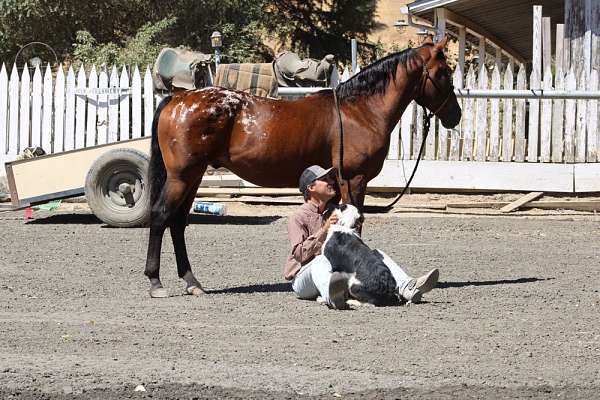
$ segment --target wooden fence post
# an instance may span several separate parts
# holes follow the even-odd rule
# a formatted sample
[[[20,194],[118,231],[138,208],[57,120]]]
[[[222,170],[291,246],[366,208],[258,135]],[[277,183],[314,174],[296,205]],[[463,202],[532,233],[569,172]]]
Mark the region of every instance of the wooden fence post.
[[[5,157],[8,153],[8,142],[9,138],[8,133],[8,74],[4,63],[3,62],[0,71],[0,162],[3,163]]]
[[[552,107],[552,100],[550,99],[541,100],[540,138],[540,157],[542,162],[550,162],[551,158],[551,151]],[[552,90],[553,84],[552,74],[550,65],[546,65],[544,71],[543,86],[544,90]]]
[[[64,136],[65,132],[64,128],[65,124],[65,77],[62,65],[59,65],[56,75],[54,95],[55,99],[54,124],[54,133],[52,141],[52,153],[62,152],[64,149]]]
[[[42,113],[42,77],[40,67],[36,66],[34,71],[31,95],[31,146],[41,146],[42,141],[41,135]]]
[[[595,162],[599,161],[598,152],[600,148],[600,136],[598,133],[599,126],[598,125],[598,99],[594,99],[588,101],[587,124],[587,130],[588,134],[587,138],[588,142],[588,149],[587,162]],[[590,91],[595,91],[599,90],[599,72],[597,69],[593,69],[589,78],[587,90]]]
[[[563,118],[564,114],[564,99],[556,99],[553,101],[552,112],[552,162],[563,162],[564,136],[563,128],[564,124]],[[564,79],[564,75],[562,69],[558,68],[555,74],[555,90],[564,90],[565,86]]]
[[[21,81],[19,99],[19,140],[17,154],[30,145],[30,117],[31,113],[30,104],[30,93],[31,83],[30,79],[29,68],[25,63],[21,77]]]
[[[522,162],[525,158],[525,99],[517,99],[515,102],[515,131],[514,154],[515,161]],[[525,66],[521,63],[517,75],[517,90],[522,90],[526,89],[526,77]]]
[[[52,142],[53,126],[52,122],[53,110],[53,83],[52,72],[49,64],[48,63],[44,73],[43,94],[43,103],[41,141],[41,147],[48,153],[52,153]]]
[[[77,88],[80,93],[76,96],[75,127],[75,148],[80,149],[85,147],[85,132],[86,126],[85,115],[87,95],[87,81],[84,67],[81,64],[77,77]]]
[[[587,101],[584,99],[578,99],[577,102],[576,133],[575,148],[575,162],[586,162],[586,139]],[[579,76],[576,76],[577,82],[577,90],[586,90],[587,88],[586,80],[587,74],[585,68],[580,68]]]
[[[576,100],[572,99],[567,99],[565,102],[565,122],[564,145],[564,161],[571,163],[575,161],[574,143],[576,112]],[[577,87],[573,65],[571,66],[567,74],[565,82],[565,89],[569,91],[576,90]]]
[[[502,161],[508,162],[512,161],[513,149],[513,99],[506,98],[502,99],[503,117],[503,123],[502,127],[503,131],[502,136],[503,136],[502,145]],[[503,89],[508,90],[512,90],[514,85],[513,80],[513,63],[509,62],[504,75]]]
[[[473,160],[473,137],[474,121],[473,116],[474,102],[474,98],[466,98],[464,101],[464,109],[462,114],[463,122],[463,147],[462,160]],[[472,64],[471,63],[466,79],[466,88],[472,89],[475,88],[476,83],[475,72]]]
[[[97,141],[96,135],[97,125],[97,117],[98,95],[92,92],[98,88],[98,76],[95,65],[93,65],[90,71],[88,82],[88,89],[91,91],[87,98],[88,102],[87,115],[86,140],[85,145],[87,147],[96,145]]]

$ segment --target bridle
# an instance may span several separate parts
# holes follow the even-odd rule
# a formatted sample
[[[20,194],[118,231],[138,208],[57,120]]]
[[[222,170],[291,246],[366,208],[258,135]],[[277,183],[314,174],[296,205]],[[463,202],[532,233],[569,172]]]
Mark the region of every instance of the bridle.
[[[369,207],[377,211],[388,212],[400,199],[404,195],[413,179],[420,161],[422,157],[427,136],[430,128],[431,118],[444,107],[450,98],[454,91],[454,86],[450,83],[450,87],[442,103],[432,112],[428,111],[426,107],[422,105],[423,111],[423,137],[416,162],[415,166],[403,190],[395,197],[393,201],[386,205]],[[340,135],[339,138],[339,152],[337,172],[338,183],[340,187],[347,185],[347,192],[351,202],[354,204],[350,184],[343,177],[343,125],[342,118],[336,91],[336,88],[332,88],[333,96],[338,118]],[[430,81],[440,95],[443,91],[431,76],[426,63],[423,63],[423,70],[421,82],[419,86],[419,93],[417,97],[422,98],[425,94],[427,82]]]

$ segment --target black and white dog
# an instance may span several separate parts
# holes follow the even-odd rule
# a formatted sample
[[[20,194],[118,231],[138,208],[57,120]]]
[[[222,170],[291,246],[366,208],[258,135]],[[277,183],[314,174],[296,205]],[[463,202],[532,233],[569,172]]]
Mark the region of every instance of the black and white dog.
[[[348,283],[350,296],[357,300],[379,306],[396,304],[400,301],[396,289],[397,284],[390,271],[383,261],[383,256],[376,250],[372,250],[362,241],[357,228],[362,223],[364,218],[357,208],[351,205],[342,204],[332,211],[337,214],[339,219],[337,223],[330,226],[326,239],[323,245],[323,253],[332,265],[332,272],[342,272],[350,275]]]

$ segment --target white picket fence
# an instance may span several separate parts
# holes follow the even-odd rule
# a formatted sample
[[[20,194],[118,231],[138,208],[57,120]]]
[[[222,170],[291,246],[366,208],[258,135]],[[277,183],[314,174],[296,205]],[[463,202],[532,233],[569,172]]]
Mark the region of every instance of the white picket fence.
[[[87,70],[82,66],[76,75],[72,67],[65,72],[61,66],[53,73],[50,68],[35,68],[31,77],[29,68],[23,68],[21,74],[14,65],[9,76],[3,64],[0,73],[0,162],[11,161],[27,147],[40,146],[49,154],[150,135],[153,113],[160,99],[154,92],[150,70],[146,67],[142,76],[137,66],[131,74],[126,67],[99,70],[93,66]],[[600,173],[592,163],[600,162],[600,136],[598,132],[598,99],[579,100],[542,98],[530,100],[504,98],[460,99],[464,117],[457,129],[447,130],[436,120],[432,123],[426,140],[422,178],[416,177],[415,182],[423,187],[457,188],[468,187],[486,187],[485,182],[474,185],[469,182],[456,184],[456,170],[464,176],[461,165],[471,165],[478,170],[494,175],[506,165],[552,165],[566,167],[566,163],[583,163],[593,168],[585,190],[596,190],[596,175]],[[464,77],[460,68],[455,69],[454,82],[457,88],[492,90],[513,89],[516,74],[516,89],[554,89],[598,91],[598,71],[594,69],[588,77],[584,72],[577,78],[571,69],[565,74],[547,69],[542,80],[534,73],[527,79],[523,65],[515,72],[510,64],[503,72],[497,67],[489,71],[483,68],[476,72],[472,66]],[[387,162],[379,179],[384,185],[401,187],[404,182],[398,180],[398,167],[403,171],[416,159],[423,136],[422,109],[412,102],[393,132]],[[513,186],[514,169],[503,182],[492,187],[510,190],[528,188],[527,183]],[[571,190],[573,180],[566,174],[560,187],[546,186],[553,190]],[[575,170],[562,168],[546,173],[541,180],[554,181],[557,172]],[[449,176],[442,182],[434,182],[433,178],[441,176],[439,167]],[[348,79],[350,75],[346,70],[340,77],[341,82]],[[435,168],[430,175],[425,175],[428,165]]]
[[[122,67],[120,74],[115,65],[110,72],[103,68],[99,71],[93,65],[87,74],[83,65],[76,74],[71,66],[65,74],[61,65],[54,74],[48,65],[44,71],[36,67],[31,78],[29,67],[25,65],[20,74],[17,67],[13,66],[9,77],[4,63],[0,70],[0,159],[5,162],[14,159],[25,147],[40,146],[49,154],[150,135],[153,113],[160,97],[154,94],[150,69],[146,68],[143,79],[137,66],[133,70],[131,77],[126,67]]]
[[[432,123],[427,137],[424,160],[515,162],[574,163],[591,163],[600,161],[600,140],[598,116],[599,99],[549,99],[542,95],[539,99],[485,98],[481,99],[465,98],[459,99],[462,109],[462,119],[459,127],[453,130],[447,130],[437,121]],[[565,74],[559,70],[553,75],[551,69],[547,67],[542,80],[534,71],[527,81],[525,68],[522,64],[516,73],[516,89],[513,67],[510,63],[502,73],[497,66],[490,73],[485,67],[476,72],[472,64],[464,78],[460,67],[455,68],[454,83],[457,88],[477,89],[493,91],[520,89],[536,89],[599,92],[598,71],[594,69],[588,76],[583,70],[578,78],[572,68]],[[388,159],[416,159],[423,136],[422,109],[413,102],[405,112],[398,127],[400,136],[393,134]]]

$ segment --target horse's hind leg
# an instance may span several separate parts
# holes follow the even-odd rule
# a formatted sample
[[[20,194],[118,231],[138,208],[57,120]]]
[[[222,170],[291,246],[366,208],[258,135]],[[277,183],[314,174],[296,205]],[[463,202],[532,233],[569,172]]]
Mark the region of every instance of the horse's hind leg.
[[[192,272],[185,241],[185,231],[190,208],[196,194],[201,179],[198,179],[195,183],[189,186],[185,200],[181,204],[173,216],[172,222],[170,226],[171,235],[176,257],[178,276],[186,282],[186,293],[196,295],[204,293],[201,285]],[[198,175],[202,177],[204,170]]]

